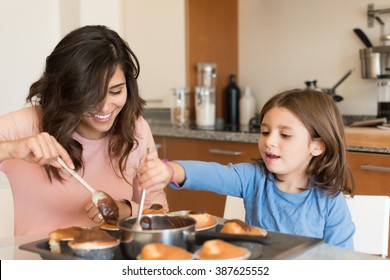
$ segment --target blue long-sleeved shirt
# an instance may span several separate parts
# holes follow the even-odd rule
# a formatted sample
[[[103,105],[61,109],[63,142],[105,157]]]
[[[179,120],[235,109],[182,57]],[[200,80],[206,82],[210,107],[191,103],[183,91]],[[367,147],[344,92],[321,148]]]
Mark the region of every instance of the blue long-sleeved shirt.
[[[342,193],[335,197],[326,196],[318,187],[295,194],[287,193],[280,190],[271,175],[269,180],[256,163],[246,163],[222,165],[217,163],[194,161],[175,161],[185,167],[186,179],[182,187],[193,190],[205,190],[227,195],[243,198],[246,212],[245,222],[252,225],[279,232],[323,239],[327,243],[337,246],[353,249],[353,238],[355,227],[344,197]]]

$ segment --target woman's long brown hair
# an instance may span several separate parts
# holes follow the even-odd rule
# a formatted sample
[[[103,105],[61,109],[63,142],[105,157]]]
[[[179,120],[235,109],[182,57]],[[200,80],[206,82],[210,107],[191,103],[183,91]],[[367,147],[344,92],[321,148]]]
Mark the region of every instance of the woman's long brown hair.
[[[126,103],[117,117],[110,131],[109,149],[108,153],[115,171],[119,170],[122,177],[126,180],[124,174],[128,157],[133,148],[137,146],[135,131],[135,122],[140,115],[146,102],[139,96],[138,87],[136,80],[139,74],[139,62],[135,55],[124,40],[115,32],[104,26],[85,26],[71,32],[62,39],[47,58],[45,71],[39,80],[32,84],[26,100],[36,106],[41,119],[41,131],[50,133],[66,149],[73,161],[76,170],[84,169],[84,163],[82,153],[83,148],[81,144],[72,138],[83,114],[88,113],[105,99],[109,82],[118,66],[122,69],[126,78],[127,94],[127,99]],[[60,181],[63,179],[57,169],[48,165],[44,167],[51,181],[53,176]]]
[[[341,192],[348,194],[353,195],[355,183],[347,162],[347,155],[343,123],[342,118],[336,105],[330,96],[322,92],[309,89],[293,89],[273,96],[264,106],[260,114],[260,123],[262,122],[265,114],[271,109],[275,107],[281,107],[287,109],[297,117],[305,126],[313,140],[320,138],[325,146],[325,151],[319,156],[313,157],[306,170],[308,178],[308,186],[321,187],[328,195],[333,196]],[[260,159],[260,164],[263,170],[268,174],[264,162]]]

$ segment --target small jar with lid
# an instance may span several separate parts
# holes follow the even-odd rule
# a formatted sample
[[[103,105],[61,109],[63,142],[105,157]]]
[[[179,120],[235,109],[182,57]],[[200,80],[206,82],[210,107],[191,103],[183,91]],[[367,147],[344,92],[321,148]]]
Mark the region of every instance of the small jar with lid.
[[[377,117],[380,118],[387,118],[387,121],[390,122],[390,74],[385,74],[383,75],[378,75],[377,79],[378,89],[378,113]]]
[[[179,127],[187,127],[189,124],[190,113],[189,106],[189,89],[185,87],[178,87],[173,89],[172,101],[171,106],[171,122],[174,126]]]

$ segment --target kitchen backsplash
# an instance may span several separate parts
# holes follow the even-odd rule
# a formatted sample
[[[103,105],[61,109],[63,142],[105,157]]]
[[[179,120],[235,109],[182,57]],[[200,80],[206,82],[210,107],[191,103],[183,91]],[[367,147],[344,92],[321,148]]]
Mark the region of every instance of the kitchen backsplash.
[[[142,114],[143,117],[151,124],[170,124],[170,109],[164,108],[158,109],[146,109]],[[343,118],[344,124],[348,125],[354,122],[359,121],[374,119],[377,117],[374,115],[344,115],[342,116]]]

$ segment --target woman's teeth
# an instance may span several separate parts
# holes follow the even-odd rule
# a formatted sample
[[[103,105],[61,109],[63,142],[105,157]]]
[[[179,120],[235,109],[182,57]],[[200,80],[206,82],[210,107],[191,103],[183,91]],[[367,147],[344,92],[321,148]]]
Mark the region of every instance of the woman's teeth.
[[[101,120],[108,119],[110,116],[110,114],[103,115],[95,114],[94,117]]]

